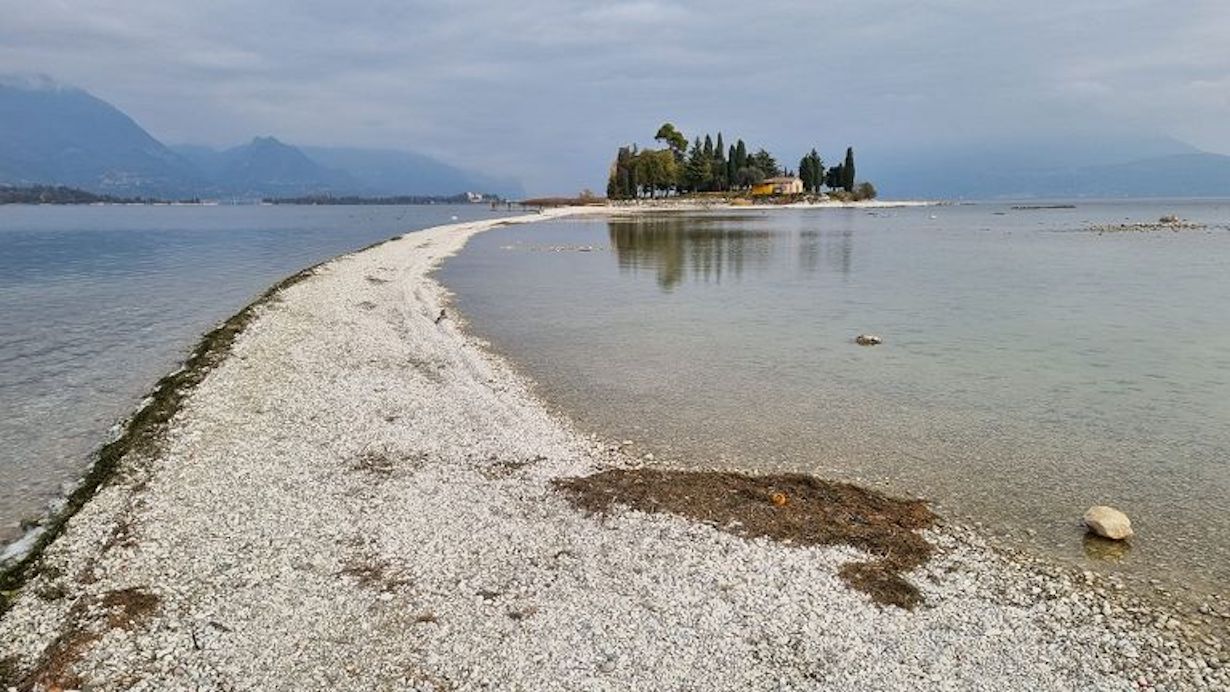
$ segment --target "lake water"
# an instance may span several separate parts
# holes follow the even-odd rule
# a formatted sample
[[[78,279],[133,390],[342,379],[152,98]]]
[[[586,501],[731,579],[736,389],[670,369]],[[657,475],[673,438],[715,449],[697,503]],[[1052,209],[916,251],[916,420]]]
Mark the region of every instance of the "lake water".
[[[78,479],[91,453],[108,439],[108,429],[129,414],[157,379],[174,369],[213,325],[231,316],[277,280],[321,261],[413,229],[494,215],[485,206],[437,206],[400,207],[184,206],[0,206],[0,545],[19,536],[19,520],[40,514],[64,483]]]
[[[1075,209],[1013,209],[1007,204],[867,210],[813,209],[659,215],[653,218],[567,220],[500,229],[477,237],[440,272],[474,329],[537,381],[544,396],[587,428],[655,455],[655,463],[757,470],[799,470],[933,499],[944,515],[972,518],[1011,542],[1133,579],[1155,578],[1202,593],[1225,593],[1230,576],[1230,236],[1230,204],[1223,202],[1077,203]],[[1112,504],[1130,513],[1138,535],[1123,552],[1084,539],[1079,517],[1092,504]],[[1211,225],[1207,230],[1089,233],[1090,224],[1156,220],[1169,212]],[[881,346],[860,347],[852,341],[860,332],[882,335]]]

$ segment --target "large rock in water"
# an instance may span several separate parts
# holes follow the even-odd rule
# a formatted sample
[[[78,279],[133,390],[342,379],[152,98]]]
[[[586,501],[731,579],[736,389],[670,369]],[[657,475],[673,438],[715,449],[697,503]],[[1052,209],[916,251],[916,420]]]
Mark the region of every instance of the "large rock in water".
[[[1114,540],[1122,540],[1130,537],[1134,534],[1128,516],[1115,508],[1107,506],[1094,506],[1087,510],[1083,517],[1085,525],[1097,535]]]

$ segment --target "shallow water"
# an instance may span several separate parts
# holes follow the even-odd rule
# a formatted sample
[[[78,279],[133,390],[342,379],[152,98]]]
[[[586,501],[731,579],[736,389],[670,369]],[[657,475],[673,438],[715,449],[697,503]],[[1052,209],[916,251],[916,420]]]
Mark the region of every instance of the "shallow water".
[[[307,266],[406,231],[450,222],[454,215],[464,220],[494,216],[485,206],[440,206],[402,207],[304,207],[0,206],[0,543],[18,536],[20,519],[38,515],[65,483],[78,479],[91,452],[107,439],[108,429],[130,413],[156,380],[176,367],[206,330],[239,310],[276,281]]]
[[[664,215],[652,219],[570,220],[501,229],[478,236],[440,273],[474,328],[539,382],[544,395],[590,429],[615,439],[628,439],[663,463],[765,470],[796,469],[934,499],[942,513],[983,522],[991,531],[1059,557],[1136,578],[1162,578],[1174,586],[1224,594],[1230,579],[1230,231],[1230,204],[1222,202],[1076,203],[1076,209],[1013,209],[1008,205],[862,210],[788,210]],[[1082,540],[1081,513],[1098,502],[1127,510],[1138,533],[1128,550],[1110,556]],[[1201,231],[1093,233],[1089,224],[1155,220],[1168,212],[1217,226]],[[884,345],[862,348],[852,342],[860,332],[883,335]]]

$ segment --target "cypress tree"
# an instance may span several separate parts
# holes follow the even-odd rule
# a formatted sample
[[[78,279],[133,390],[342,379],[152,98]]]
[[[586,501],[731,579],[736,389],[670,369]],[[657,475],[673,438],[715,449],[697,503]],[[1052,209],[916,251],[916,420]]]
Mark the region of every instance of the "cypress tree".
[[[852,192],[854,187],[855,177],[855,171],[854,156],[852,147],[848,147],[846,154],[845,161],[842,167],[842,175],[841,184],[846,192]]]

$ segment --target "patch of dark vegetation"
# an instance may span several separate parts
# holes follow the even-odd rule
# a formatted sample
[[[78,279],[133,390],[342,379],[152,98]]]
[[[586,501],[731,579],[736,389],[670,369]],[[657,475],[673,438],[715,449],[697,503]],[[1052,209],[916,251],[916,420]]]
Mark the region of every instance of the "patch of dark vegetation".
[[[50,583],[39,586],[35,592],[37,597],[45,601],[57,601],[67,597],[68,593],[67,589],[62,584],[56,583]]]
[[[538,611],[537,607],[533,606],[527,606],[519,609],[511,609],[506,612],[507,617],[515,621],[520,621],[528,618],[536,614]]]
[[[66,498],[61,510],[46,519],[43,525],[45,529],[25,557],[0,571],[0,616],[7,612],[15,595],[35,572],[45,550],[64,530],[68,522],[102,486],[113,478],[121,467],[122,460],[130,454],[152,457],[159,451],[168,423],[180,409],[184,400],[209,372],[227,357],[236,339],[256,318],[262,306],[275,300],[280,293],[315,274],[320,267],[332,260],[327,260],[279,281],[246,307],[204,336],[180,369],[160,379],[148,396],[148,402],[126,421],[118,438],[102,446],[95,455],[93,463],[71,494]],[[395,236],[360,249],[356,253],[371,249],[401,236]]]
[[[361,301],[357,306],[365,310],[372,310],[376,308],[377,304],[371,301]]]
[[[389,280],[369,275],[364,278],[370,283],[379,285],[389,283]]]
[[[390,592],[400,590],[412,584],[410,579],[398,573],[396,569],[385,562],[375,558],[356,558],[348,562],[339,573],[354,579],[360,587],[382,592]]]
[[[647,469],[613,469],[586,477],[558,479],[553,483],[579,508],[593,514],[609,513],[617,504],[645,512],[668,513],[714,525],[718,529],[749,538],[763,537],[794,546],[849,545],[874,555],[875,560],[848,564],[841,569],[840,576],[853,587],[867,593],[877,603],[911,609],[922,601],[922,595],[900,574],[926,562],[933,549],[917,531],[929,527],[936,518],[923,501],[894,499],[850,484],[829,482],[802,474],[751,475],[732,472]]]
[[[426,611],[415,616],[414,621],[421,624],[431,624],[438,623],[438,618],[434,612]]]
[[[11,687],[16,687],[21,672],[20,659],[16,655],[0,658],[0,688],[7,689]]]
[[[490,458],[491,463],[481,469],[481,473],[490,480],[496,480],[508,477],[527,467],[547,459],[545,456],[537,455],[531,458],[519,459],[506,459]]]
[[[99,634],[86,630],[82,623],[82,618],[90,601],[84,597],[72,606],[66,618],[64,627],[59,635],[47,647],[29,671],[18,670],[16,659],[12,659],[14,670],[0,677],[7,687],[14,687],[23,692],[30,690],[79,689],[83,687],[83,680],[71,669],[87,648],[100,638]]]
[[[113,629],[130,629],[153,614],[160,602],[157,596],[137,588],[127,588],[106,593],[100,598],[82,597],[71,607],[64,621],[61,632],[47,647],[32,668],[23,675],[16,658],[4,659],[8,662],[0,665],[0,678],[5,688],[14,687],[19,690],[79,689],[85,687],[84,682],[72,669],[88,647],[100,638],[101,634],[87,627],[86,612],[96,603],[107,610],[106,625]]]
[[[383,476],[387,476],[392,474],[395,468],[395,463],[387,452],[372,450],[365,450],[356,457],[352,466],[353,470],[371,473]]]
[[[106,593],[101,600],[101,604],[108,609],[108,624],[111,628],[128,629],[142,621],[152,614],[158,607],[160,600],[156,595],[137,588],[127,588]]]

